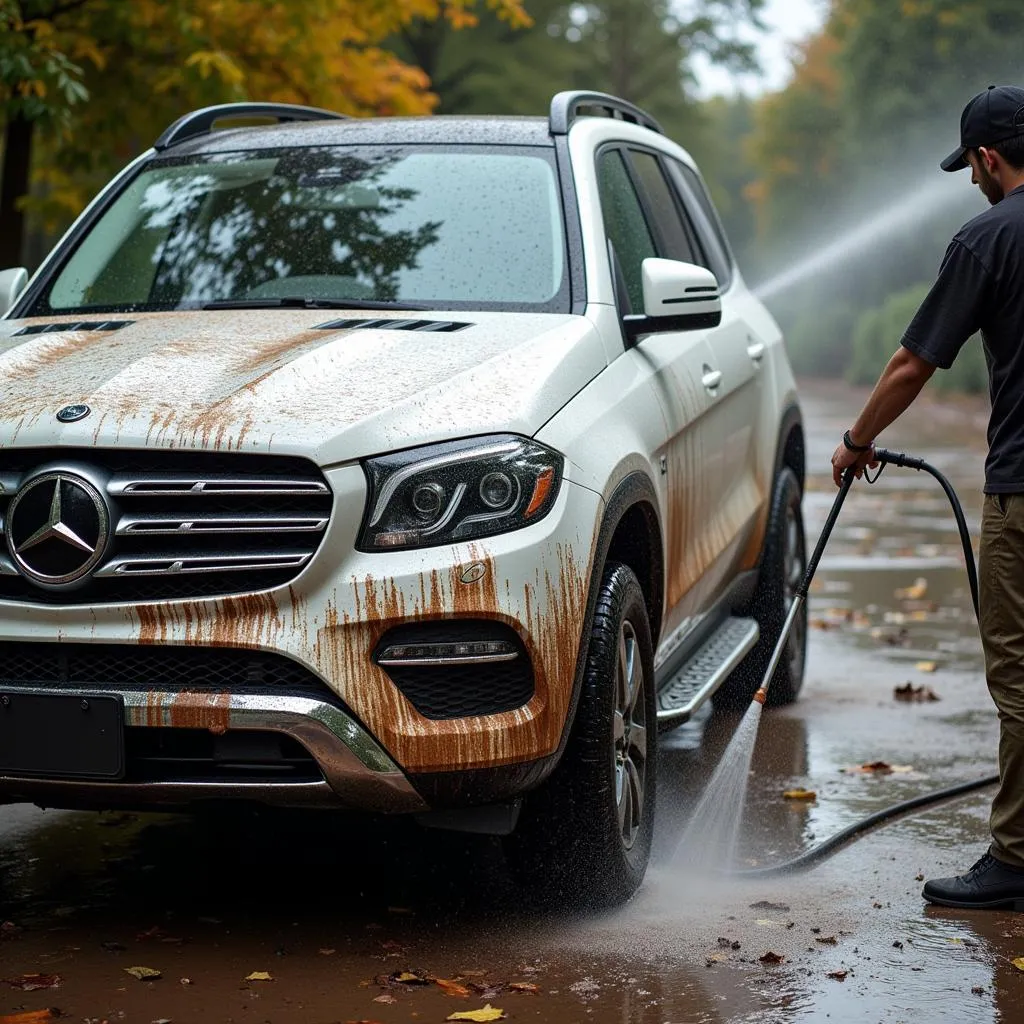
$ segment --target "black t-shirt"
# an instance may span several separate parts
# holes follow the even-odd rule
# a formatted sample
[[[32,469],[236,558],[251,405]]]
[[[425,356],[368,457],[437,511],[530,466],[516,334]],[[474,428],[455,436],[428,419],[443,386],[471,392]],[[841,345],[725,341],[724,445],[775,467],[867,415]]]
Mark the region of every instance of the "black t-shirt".
[[[986,494],[1024,493],[1024,185],[1008,194],[1005,199],[965,225],[949,245],[937,280],[901,341],[905,348],[937,367],[949,368],[967,339],[981,331],[989,373],[992,410],[988,434],[990,452],[986,465]]]

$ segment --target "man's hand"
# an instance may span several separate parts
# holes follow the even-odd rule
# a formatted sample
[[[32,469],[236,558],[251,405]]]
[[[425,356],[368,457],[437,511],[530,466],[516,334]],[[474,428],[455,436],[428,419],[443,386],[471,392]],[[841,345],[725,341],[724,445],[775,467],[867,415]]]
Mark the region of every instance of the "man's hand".
[[[833,478],[837,487],[841,486],[844,473],[849,467],[855,467],[857,478],[861,477],[865,468],[874,468],[877,464],[875,457],[873,444],[870,451],[862,453],[852,451],[847,448],[845,442],[841,442],[832,458]]]

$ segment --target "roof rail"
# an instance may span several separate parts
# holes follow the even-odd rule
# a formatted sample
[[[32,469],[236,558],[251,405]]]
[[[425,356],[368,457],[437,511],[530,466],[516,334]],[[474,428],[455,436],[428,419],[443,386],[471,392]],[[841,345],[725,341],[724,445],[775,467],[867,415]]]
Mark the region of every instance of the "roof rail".
[[[606,93],[568,90],[558,93],[552,99],[549,117],[550,133],[564,136],[584,108],[596,108],[601,111],[603,116],[636,124],[662,134],[663,130],[656,120],[640,108],[622,99]]]
[[[281,103],[239,102],[210,106],[194,111],[179,118],[162,133],[153,145],[156,150],[164,150],[183,141],[212,132],[215,123],[224,120],[249,120],[259,118],[274,120],[279,123],[288,122],[344,119],[345,115],[319,108]]]

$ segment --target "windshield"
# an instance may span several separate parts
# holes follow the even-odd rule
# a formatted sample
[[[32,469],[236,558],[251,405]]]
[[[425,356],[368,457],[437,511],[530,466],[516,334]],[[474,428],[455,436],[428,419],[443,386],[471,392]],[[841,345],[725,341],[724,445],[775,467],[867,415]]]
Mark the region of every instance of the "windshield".
[[[405,303],[431,308],[526,309],[569,311],[564,235],[553,155],[546,149],[378,147],[266,151],[151,163],[128,185],[82,238],[32,312],[131,311],[198,308],[210,302],[289,299]]]

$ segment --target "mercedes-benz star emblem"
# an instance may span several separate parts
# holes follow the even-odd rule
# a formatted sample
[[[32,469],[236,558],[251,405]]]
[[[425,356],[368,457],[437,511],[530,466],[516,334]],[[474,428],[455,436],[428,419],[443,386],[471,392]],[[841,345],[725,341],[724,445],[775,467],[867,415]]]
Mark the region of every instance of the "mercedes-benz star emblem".
[[[97,488],[84,478],[66,472],[52,472],[39,475],[26,483],[11,502],[6,527],[8,547],[21,572],[31,580],[45,587],[58,588],[73,586],[85,578],[105,554],[109,537],[109,514],[107,504]]]
[[[74,404],[63,407],[57,414],[57,419],[63,423],[69,423],[78,421],[88,416],[91,410],[89,405],[85,404]]]

